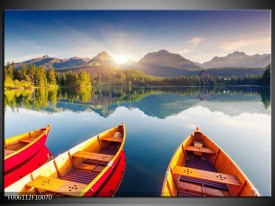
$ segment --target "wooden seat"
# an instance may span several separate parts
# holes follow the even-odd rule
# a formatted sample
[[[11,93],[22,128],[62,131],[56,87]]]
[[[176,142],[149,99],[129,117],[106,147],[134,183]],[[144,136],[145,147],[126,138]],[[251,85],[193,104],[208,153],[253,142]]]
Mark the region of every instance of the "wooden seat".
[[[212,154],[216,154],[214,150],[213,152],[213,150],[206,147],[200,147],[190,146],[186,146],[185,149],[187,151],[199,152],[204,153]]]
[[[78,157],[87,159],[96,160],[107,162],[111,161],[113,159],[114,155],[110,155],[98,153],[94,153],[83,151],[79,151],[72,155],[74,157]]]
[[[26,138],[18,140],[19,142],[24,143],[30,143],[36,139],[37,138],[32,137],[34,138],[29,138],[31,137],[27,138]]]
[[[81,191],[85,189],[87,185],[85,184],[80,183],[72,181],[64,180],[56,178],[40,176],[38,176],[35,180],[28,183],[27,182],[27,186],[32,187],[39,189],[45,190],[50,192],[59,193],[70,196],[81,196],[83,195]]]
[[[241,186],[241,182],[240,181],[237,177],[232,175],[215,172],[211,172],[203,170],[196,169],[180,166],[175,166],[173,169],[173,173],[176,174],[189,177],[201,179],[216,182],[221,183],[234,185]]]
[[[204,185],[196,184],[191,183],[187,182],[178,181],[177,187],[181,190],[186,191],[197,193],[202,195],[211,196],[230,196],[229,192],[225,190],[222,190],[205,186]]]
[[[13,150],[7,149],[6,149],[4,149],[5,155],[6,156],[16,151]]]
[[[102,141],[106,141],[117,142],[122,142],[123,139],[120,137],[107,137],[103,139],[102,140]]]
[[[92,164],[84,163],[80,163],[79,165],[74,168],[86,170],[90,170],[90,171],[96,168],[96,165]]]

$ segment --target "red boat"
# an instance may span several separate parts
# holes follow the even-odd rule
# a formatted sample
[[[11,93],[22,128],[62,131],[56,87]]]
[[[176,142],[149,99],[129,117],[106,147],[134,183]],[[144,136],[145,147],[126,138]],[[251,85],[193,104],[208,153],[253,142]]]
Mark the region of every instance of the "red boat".
[[[5,139],[4,144],[4,171],[6,172],[24,162],[31,157],[41,149],[45,143],[49,133],[51,127],[49,124],[48,127],[32,131],[12,137]]]
[[[21,179],[11,185],[5,189],[5,194],[30,194],[30,193],[39,195],[48,194],[56,196],[113,196],[121,182],[125,169],[125,156],[123,148],[126,137],[126,131],[124,123],[121,124],[95,136],[77,145],[71,149],[59,155],[55,158]]]
[[[114,167],[109,177],[102,185],[100,189],[98,191],[94,196],[98,196],[105,197],[114,196],[119,187],[124,175],[126,167],[126,159],[125,152],[126,151],[122,150],[119,156],[119,161],[115,168]]]
[[[4,186],[5,188],[12,184],[41,166],[51,159],[53,157],[51,153],[48,148],[44,145],[43,145],[41,149],[39,151],[26,161],[9,171],[5,173],[4,178]]]

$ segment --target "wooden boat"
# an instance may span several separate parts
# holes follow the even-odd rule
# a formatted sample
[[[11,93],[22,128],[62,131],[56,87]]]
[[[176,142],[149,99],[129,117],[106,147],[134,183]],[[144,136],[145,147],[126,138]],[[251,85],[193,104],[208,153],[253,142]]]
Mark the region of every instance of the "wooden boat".
[[[52,155],[48,148],[44,145],[43,145],[41,149],[35,154],[26,161],[20,164],[16,167],[10,170],[4,174],[4,188],[5,188],[12,184],[41,166],[54,157]]]
[[[113,173],[110,176],[109,180],[105,181],[107,182],[103,184],[101,189],[99,189],[98,194],[97,192],[96,196],[106,197],[110,196],[114,196],[118,189],[123,178],[125,172],[126,166],[126,159],[125,152],[123,149],[120,155],[119,161],[116,167],[116,168],[113,169]]]
[[[249,180],[233,160],[216,144],[208,137],[197,128],[194,133],[187,137],[180,145],[175,152],[168,166],[163,183],[161,194],[163,196],[261,196]]]
[[[40,150],[45,143],[49,133],[51,127],[49,124],[48,127],[28,132],[28,133],[21,134],[13,137],[7,138],[4,141],[4,171],[6,172],[17,166],[31,157]]]
[[[112,196],[119,185],[125,169],[125,157],[123,149],[126,137],[126,132],[124,123],[121,124],[91,138],[63,153],[23,178],[6,188],[5,189],[5,195],[13,193],[14,194],[50,194],[56,196]],[[112,180],[114,173],[116,178],[121,178],[117,181]],[[113,188],[112,191],[106,191],[106,188]],[[116,184],[109,187],[106,184]]]

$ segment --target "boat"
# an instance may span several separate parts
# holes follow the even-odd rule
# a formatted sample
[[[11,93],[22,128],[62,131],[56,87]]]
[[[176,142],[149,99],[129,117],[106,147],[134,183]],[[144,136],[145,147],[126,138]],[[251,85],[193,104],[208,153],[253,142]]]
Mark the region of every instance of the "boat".
[[[20,164],[24,162],[31,157],[40,150],[45,143],[49,133],[51,126],[49,125],[45,128],[43,128],[31,131],[26,133],[11,137],[5,139],[4,142],[4,172],[6,172],[12,169]]]
[[[113,174],[111,174],[109,179],[102,185],[102,187],[95,196],[102,197],[107,197],[114,196],[116,193],[122,181],[126,168],[126,159],[125,152],[124,149],[121,153],[120,159],[116,167],[113,171]]]
[[[90,138],[59,155],[34,171],[4,189],[5,195],[11,194],[20,194],[18,195],[31,194],[41,195],[48,194],[54,196],[74,196],[78,197],[87,196],[114,196],[115,193],[122,179],[125,169],[125,153],[123,149],[126,137],[126,131],[124,123],[122,123],[95,136]]]
[[[164,179],[161,194],[161,196],[195,196],[199,197],[208,196],[222,197],[227,196],[261,196],[257,190],[235,162],[214,142],[207,136],[197,128],[196,128],[194,132],[187,137],[179,146],[176,150],[168,166]]]
[[[12,184],[41,166],[53,158],[53,156],[49,149],[48,149],[46,145],[43,145],[41,149],[35,154],[26,161],[20,164],[11,170],[10,170],[4,174],[4,188],[5,188]]]

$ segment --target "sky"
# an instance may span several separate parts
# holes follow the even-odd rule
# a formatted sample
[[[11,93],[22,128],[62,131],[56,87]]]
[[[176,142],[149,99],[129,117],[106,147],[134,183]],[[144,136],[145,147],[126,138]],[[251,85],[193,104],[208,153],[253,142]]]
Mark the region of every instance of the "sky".
[[[131,11],[123,10],[97,11],[93,10],[69,11],[51,11],[7,10],[4,14],[4,52],[5,64],[8,62],[19,62],[46,55],[59,58],[81,57],[92,58],[102,51],[108,52],[117,62],[122,63],[130,59],[136,61],[140,60],[143,56],[150,52],[156,52],[162,49],[165,49],[173,53],[177,53],[192,61],[202,63],[210,60],[215,56],[225,56],[235,51],[242,51],[249,55],[271,53],[271,10],[229,10],[197,11],[181,10],[177,11],[173,10],[145,11],[139,10]]]

